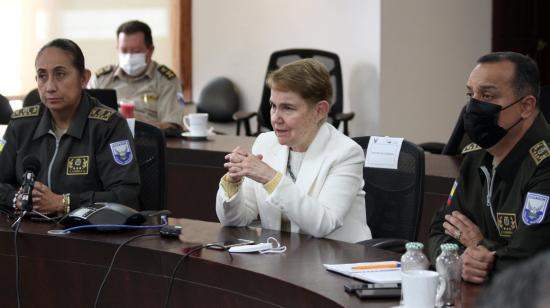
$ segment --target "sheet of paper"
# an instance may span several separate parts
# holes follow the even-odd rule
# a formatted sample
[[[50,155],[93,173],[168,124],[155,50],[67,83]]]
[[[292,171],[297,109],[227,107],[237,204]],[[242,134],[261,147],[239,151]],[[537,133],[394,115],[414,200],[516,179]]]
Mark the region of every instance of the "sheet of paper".
[[[7,125],[0,125],[0,138],[3,138],[5,132],[7,128]]]
[[[375,283],[401,283],[401,272],[399,268],[398,270],[380,271],[376,271],[357,273],[352,276],[353,278],[358,279],[364,281]]]
[[[377,283],[396,283],[401,282],[401,277],[400,262],[394,261],[382,261],[380,262],[366,262],[342,264],[322,264],[326,269],[346,276],[365,281]]]
[[[365,162],[365,167],[380,168],[393,169],[397,169],[400,150],[403,142],[403,138],[389,137],[384,137],[372,136],[369,140],[369,144],[367,150]]]

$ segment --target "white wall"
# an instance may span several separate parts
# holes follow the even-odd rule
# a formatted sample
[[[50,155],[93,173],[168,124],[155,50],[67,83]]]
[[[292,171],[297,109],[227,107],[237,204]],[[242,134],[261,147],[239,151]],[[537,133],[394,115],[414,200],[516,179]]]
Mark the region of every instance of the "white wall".
[[[351,123],[351,135],[375,134],[401,136],[416,142],[431,141],[446,141],[455,122],[459,109],[466,100],[464,88],[467,77],[477,58],[490,50],[491,32],[491,0],[260,0],[200,0],[193,2],[193,93],[195,101],[206,82],[217,76],[226,76],[233,80],[242,91],[243,110],[257,111],[269,54],[274,50],[295,47],[309,47],[329,50],[339,54],[343,65],[345,109],[356,111],[356,117]]]
[[[465,86],[469,74],[477,58],[491,50],[491,0],[417,0],[413,1],[397,0],[382,0],[381,76],[380,131],[383,135],[402,136],[415,142],[436,141],[446,142],[453,128],[460,110],[467,100]]]
[[[375,122],[378,117],[377,108],[379,97],[380,26],[380,0],[261,0],[234,0],[230,1],[208,0],[193,1],[193,99],[197,101],[201,90],[208,81],[218,76],[227,76],[241,89],[242,110],[256,111],[260,100],[269,56],[275,50],[300,47],[322,49],[334,52],[340,56],[344,77],[344,110],[354,110],[358,119],[353,121],[351,130],[355,133],[369,126],[359,119],[369,119]]]

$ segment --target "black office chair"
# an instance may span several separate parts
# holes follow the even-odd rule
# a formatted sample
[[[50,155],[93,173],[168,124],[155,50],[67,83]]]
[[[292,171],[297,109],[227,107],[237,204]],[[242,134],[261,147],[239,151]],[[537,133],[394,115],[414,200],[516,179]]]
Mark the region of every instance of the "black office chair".
[[[266,75],[284,65],[294,61],[306,58],[313,58],[324,64],[328,70],[331,77],[331,81],[333,90],[333,99],[331,109],[329,113],[329,122],[338,128],[341,121],[343,123],[343,130],[344,134],[349,135],[348,122],[356,115],[352,112],[348,113],[343,113],[343,81],[340,60],[337,54],[321,50],[307,49],[287,49],[272,53],[269,62]],[[263,129],[272,130],[270,119],[270,90],[264,82],[262,97],[258,112],[248,112],[240,111],[234,114],[233,118],[237,121],[237,135],[240,135],[240,127],[244,124],[245,132],[247,136],[258,135]],[[253,133],[250,126],[250,119],[257,115],[257,130]]]
[[[0,125],[4,125],[9,123],[11,115],[13,111],[10,104],[8,99],[2,95],[0,93]]]
[[[142,211],[147,210],[156,211],[165,209],[166,205],[166,156],[165,152],[166,144],[165,138],[163,133],[159,128],[143,122],[135,121],[135,133],[134,140],[136,148],[136,154],[139,165],[140,172],[141,186],[139,197],[140,209]]]
[[[200,93],[199,100],[197,104],[197,112],[202,113],[209,113],[209,118],[208,120],[212,122],[223,123],[234,122],[233,114],[239,110],[240,102],[240,96],[236,87],[232,81],[225,77],[217,77],[207,83]]]
[[[466,108],[466,105],[464,105],[457,119],[457,121],[449,138],[446,144],[435,142],[429,142],[418,144],[425,151],[434,154],[451,155],[456,155],[460,154],[463,148],[471,142],[470,138],[468,136],[465,132],[464,128],[464,124],[462,118]]]
[[[35,105],[38,105],[41,101],[39,94],[38,89],[33,89],[26,95],[23,101],[23,107],[27,107]]]
[[[372,233],[373,239],[359,242],[363,245],[401,252],[405,251],[405,244],[410,241],[416,241],[418,237],[419,226],[421,218],[424,188],[424,151],[414,143],[404,140],[399,155],[397,170],[391,169],[364,167],[363,172],[366,196],[365,195],[367,222]],[[353,138],[366,152],[371,136]]]
[[[115,110],[118,110],[118,102],[117,97],[116,90],[112,89],[86,89],[90,96],[94,97],[99,100],[102,104],[107,106]]]

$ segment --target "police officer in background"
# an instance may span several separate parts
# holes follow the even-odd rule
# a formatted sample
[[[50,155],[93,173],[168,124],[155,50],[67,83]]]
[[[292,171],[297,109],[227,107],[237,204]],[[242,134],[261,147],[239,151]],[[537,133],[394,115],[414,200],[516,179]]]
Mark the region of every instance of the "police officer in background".
[[[482,283],[489,279],[491,274],[550,247],[550,222],[547,212],[550,196],[550,127],[541,113],[537,102],[540,88],[538,68],[533,60],[520,54],[511,52],[496,52],[481,57],[469,77],[466,88],[470,98],[463,119],[466,132],[473,142],[462,151],[466,155],[461,165],[459,178],[455,181],[446,205],[436,214],[430,226],[429,241],[430,256],[433,263],[438,254],[440,243],[453,242],[460,244],[463,250],[462,257],[463,264],[462,279],[475,283]]]
[[[134,116],[138,120],[156,124],[161,128],[175,127],[180,129],[184,113],[194,112],[192,104],[185,104],[182,91],[181,82],[174,72],[167,67],[152,60],[154,48],[150,26],[140,21],[135,20],[123,23],[117,30],[117,48],[119,60],[119,64],[106,66],[98,70],[88,85],[89,88],[114,89],[116,90],[119,101],[132,101],[134,105]]]
[[[84,57],[80,48],[72,41],[65,39],[57,39],[50,42],[40,49],[35,60],[37,86],[42,103],[15,111],[3,139],[0,137],[0,205],[21,208],[21,199],[20,188],[22,184],[23,160],[29,155],[35,155],[41,165],[32,193],[33,210],[47,214],[66,213],[76,208],[98,202],[114,202],[137,208],[140,184],[139,173],[132,136],[126,120],[113,110],[103,105],[83,91],[92,73],[85,68]]]

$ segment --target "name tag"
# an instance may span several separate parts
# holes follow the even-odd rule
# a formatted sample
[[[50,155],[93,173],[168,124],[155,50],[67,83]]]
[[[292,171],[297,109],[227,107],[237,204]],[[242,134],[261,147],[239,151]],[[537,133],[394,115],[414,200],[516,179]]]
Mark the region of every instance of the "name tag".
[[[72,157],[69,157],[67,163],[67,175],[86,175],[88,174],[89,164],[89,156],[76,156]]]

